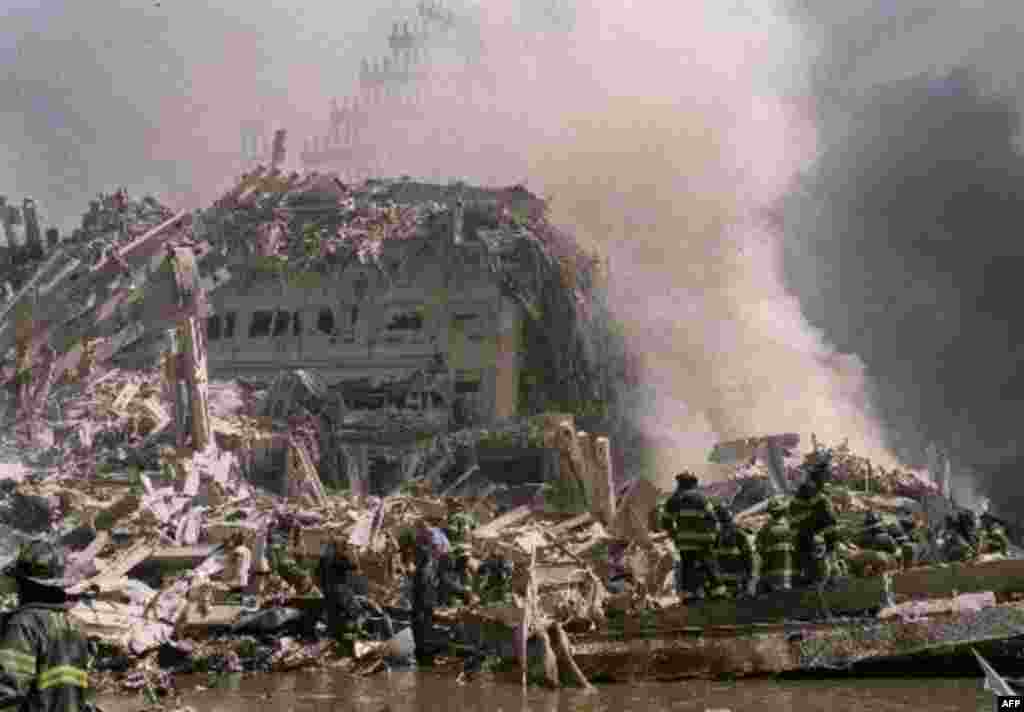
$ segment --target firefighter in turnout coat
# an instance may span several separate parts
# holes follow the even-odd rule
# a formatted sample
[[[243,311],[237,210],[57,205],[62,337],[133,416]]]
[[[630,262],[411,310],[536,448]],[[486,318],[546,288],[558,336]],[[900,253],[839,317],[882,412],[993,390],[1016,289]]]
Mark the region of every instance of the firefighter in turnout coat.
[[[69,599],[65,591],[76,582],[66,576],[66,560],[62,550],[49,542],[35,541],[25,546],[12,564],[3,570],[3,574],[14,579],[18,590],[19,605],[6,619],[0,644],[0,707],[17,707],[20,712],[78,712],[95,709],[87,702],[89,647],[86,639],[68,617]]]
[[[779,499],[774,499],[769,503],[768,510],[771,519],[762,527],[757,536],[757,548],[761,561],[761,585],[763,591],[768,592],[791,589],[792,584],[794,553],[794,533],[790,526],[787,505]]]
[[[717,505],[714,510],[720,526],[718,542],[715,553],[723,582],[732,595],[756,595],[757,582],[759,570],[759,559],[754,542],[750,534],[737,526],[729,509],[723,505]]]
[[[828,491],[827,483],[831,476],[831,451],[815,451],[805,459],[804,468],[807,473],[807,481],[800,487],[792,504],[790,514],[793,527],[796,531],[797,556],[802,583],[815,586],[823,586],[834,576],[832,561],[836,554],[837,534],[837,521]]]
[[[660,527],[669,534],[679,553],[677,580],[683,597],[698,598],[702,583],[708,597],[719,598],[726,596],[726,590],[720,578],[715,552],[720,527],[712,505],[704,495],[697,490],[698,480],[692,473],[684,472],[676,476],[677,489],[665,504]]]

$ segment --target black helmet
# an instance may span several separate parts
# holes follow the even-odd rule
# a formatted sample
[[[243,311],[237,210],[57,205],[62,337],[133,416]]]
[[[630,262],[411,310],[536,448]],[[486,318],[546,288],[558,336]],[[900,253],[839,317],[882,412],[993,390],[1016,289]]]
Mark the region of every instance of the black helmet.
[[[911,518],[902,518],[899,522],[901,526],[905,532],[909,532],[913,531],[916,527],[916,522]]]
[[[699,482],[698,478],[693,473],[688,471],[684,471],[676,475],[676,481],[679,486],[686,488],[696,487]]]
[[[35,540],[22,547],[17,558],[3,569],[3,574],[16,579],[27,580],[39,585],[63,589],[69,588],[77,582],[67,575],[67,565],[64,551],[53,543],[43,540]]]
[[[878,527],[882,523],[881,519],[878,514],[873,511],[868,511],[865,516],[864,521],[864,526],[867,528],[873,528]]]
[[[733,519],[732,514],[729,508],[723,504],[717,504],[714,508],[716,519],[722,524],[732,522]]]

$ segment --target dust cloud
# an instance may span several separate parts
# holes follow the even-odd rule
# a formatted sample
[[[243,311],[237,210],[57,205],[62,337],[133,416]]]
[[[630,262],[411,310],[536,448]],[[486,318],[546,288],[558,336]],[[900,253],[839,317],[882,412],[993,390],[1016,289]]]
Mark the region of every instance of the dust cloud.
[[[448,4],[459,20],[451,35],[435,39],[433,80],[422,116],[382,116],[365,137],[387,152],[381,166],[385,173],[506,185],[520,183],[551,198],[554,218],[611,258],[614,310],[644,359],[649,396],[636,405],[636,417],[657,446],[659,481],[665,486],[680,467],[703,464],[715,440],[792,431],[833,443],[849,438],[853,449],[889,465],[894,461],[871,406],[866,370],[855,349],[843,354],[805,318],[801,303],[784,282],[782,224],[773,208],[818,155],[817,118],[806,99],[810,25],[767,3],[658,3],[497,0]],[[384,55],[391,22],[415,17],[414,3],[369,4],[305,3],[301,12],[274,4],[224,3],[216,10],[185,0],[121,9],[110,3],[51,3],[44,11],[22,7],[2,30],[11,68],[3,92],[16,100],[0,126],[4,144],[18,156],[2,179],[7,194],[32,193],[57,213],[73,214],[93,192],[117,185],[156,191],[189,206],[202,204],[238,172],[239,122],[261,114],[290,130],[292,153],[303,136],[325,134],[328,100],[355,92],[359,59]]]

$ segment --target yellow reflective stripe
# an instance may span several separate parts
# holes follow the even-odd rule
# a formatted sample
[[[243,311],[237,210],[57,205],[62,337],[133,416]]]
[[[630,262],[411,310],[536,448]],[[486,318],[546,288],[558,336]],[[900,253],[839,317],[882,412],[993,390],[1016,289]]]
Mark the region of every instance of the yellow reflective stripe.
[[[676,537],[679,538],[684,538],[704,540],[716,540],[718,535],[715,531],[704,531],[682,530],[677,532]]]
[[[707,519],[709,511],[713,514],[713,510],[708,511],[687,509],[688,510],[680,510],[673,514],[668,515],[671,516],[691,518]]]
[[[780,543],[766,548],[765,551],[769,553],[778,552],[787,552],[793,550],[793,545],[789,543]]]
[[[40,690],[48,689],[60,685],[69,685],[83,688],[88,687],[88,677],[86,672],[79,668],[68,665],[61,665],[50,669],[40,674],[38,686]]]
[[[743,553],[739,548],[733,547],[735,548],[724,548],[716,549],[715,553],[720,556],[739,556]]]
[[[0,649],[0,664],[18,674],[27,675],[35,675],[36,671],[37,659],[35,656],[9,649]]]

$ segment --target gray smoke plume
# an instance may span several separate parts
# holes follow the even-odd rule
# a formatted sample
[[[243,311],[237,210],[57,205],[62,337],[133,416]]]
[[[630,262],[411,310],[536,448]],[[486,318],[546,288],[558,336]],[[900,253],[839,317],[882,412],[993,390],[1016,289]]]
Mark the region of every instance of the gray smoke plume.
[[[447,47],[438,45],[428,107],[423,116],[376,116],[364,137],[379,149],[382,173],[508,185],[520,182],[552,198],[553,215],[581,238],[612,258],[612,308],[645,361],[646,396],[635,406],[643,428],[658,443],[659,471],[667,484],[677,467],[703,463],[715,440],[793,431],[834,443],[848,437],[856,451],[892,463],[871,405],[860,350],[833,346],[826,333],[808,323],[795,296],[783,282],[781,224],[766,214],[817,151],[813,119],[797,92],[804,82],[809,39],[773,0],[756,3],[634,3],[627,0],[460,0],[447,5],[460,18]],[[415,3],[259,3],[162,0],[122,8],[101,0],[89,3],[51,2],[43,9],[13,8],[0,26],[0,51],[6,52],[0,139],[10,161],[0,183],[7,194],[34,194],[47,208],[73,216],[93,193],[120,185],[159,192],[180,208],[208,202],[239,171],[240,122],[259,117],[289,130],[292,153],[305,136],[325,135],[329,99],[355,93],[360,59],[383,56],[392,22],[415,16]],[[834,43],[828,19],[805,16],[814,42]]]
[[[998,503],[1023,510],[1016,472],[1024,458],[1016,429],[1024,413],[1024,381],[1019,374],[1018,355],[1024,343],[1024,324],[1018,308],[1024,243],[1018,235],[1024,216],[1024,157],[1018,152],[1023,88],[1018,58],[1024,9],[1011,2],[977,2],[935,7],[935,3],[854,2],[850,3],[806,3],[793,12],[818,44],[812,67],[813,111],[821,151],[814,166],[785,204],[787,281],[800,297],[804,312],[840,350],[859,354],[866,361],[889,442],[905,461],[925,466],[925,447],[932,441],[952,455],[962,493],[971,497],[974,481]]]

